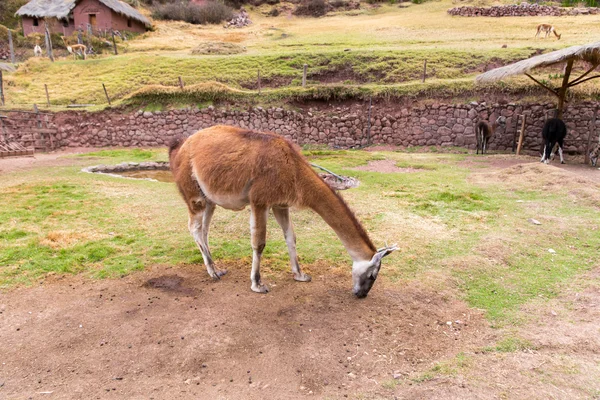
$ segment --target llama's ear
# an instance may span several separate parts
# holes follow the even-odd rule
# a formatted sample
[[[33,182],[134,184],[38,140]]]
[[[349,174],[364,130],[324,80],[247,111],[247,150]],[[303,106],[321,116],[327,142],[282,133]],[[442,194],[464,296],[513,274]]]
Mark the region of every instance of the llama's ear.
[[[376,254],[374,255],[372,260],[374,264],[381,262],[381,259],[390,254],[394,251],[398,249],[397,245],[393,245],[391,246],[387,246],[378,250]]]

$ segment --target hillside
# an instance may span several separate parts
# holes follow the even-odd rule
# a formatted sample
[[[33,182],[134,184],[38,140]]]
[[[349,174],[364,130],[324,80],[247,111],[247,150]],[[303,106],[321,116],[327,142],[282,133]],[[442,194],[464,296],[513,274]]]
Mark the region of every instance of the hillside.
[[[106,104],[102,84],[106,85],[113,102],[154,102],[153,94],[160,94],[160,102],[184,103],[215,99],[251,98],[253,102],[295,98],[310,98],[314,92],[317,98],[362,96],[369,94],[392,96],[444,93],[450,95],[475,90],[472,81],[477,74],[491,68],[547,51],[597,40],[594,28],[600,21],[600,16],[476,18],[452,17],[445,11],[455,5],[450,0],[420,4],[385,5],[376,7],[363,3],[361,9],[332,13],[320,18],[297,17],[286,11],[275,17],[265,16],[273,6],[263,5],[249,10],[253,25],[238,29],[225,29],[221,26],[197,26],[179,22],[155,22],[156,30],[121,44],[122,52],[119,56],[105,55],[83,62],[63,58],[54,63],[40,59],[31,59],[6,78],[8,107],[45,102],[44,84],[48,85],[52,105],[58,107],[73,103],[91,103],[103,108]],[[534,38],[536,25],[542,22],[553,23],[562,35],[562,40]],[[528,81],[518,79],[497,88],[540,94]],[[218,55],[193,54],[193,50],[208,43],[213,51],[227,45],[226,52],[236,54]],[[189,86],[216,81],[234,90],[219,88],[226,96],[203,95],[193,91],[214,91],[214,85]],[[300,89],[303,64],[308,64],[308,90]],[[578,90],[586,96],[597,94],[597,85],[591,83]],[[175,91],[180,76],[188,88],[183,92]],[[427,82],[422,84],[423,64],[427,60]],[[262,94],[258,97],[257,75],[260,69]],[[559,78],[548,75],[546,79]],[[131,94],[141,89],[137,96]]]

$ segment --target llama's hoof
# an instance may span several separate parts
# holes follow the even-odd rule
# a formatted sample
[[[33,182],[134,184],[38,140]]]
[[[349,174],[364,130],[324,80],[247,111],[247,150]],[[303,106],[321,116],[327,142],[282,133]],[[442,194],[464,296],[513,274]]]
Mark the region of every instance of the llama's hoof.
[[[302,272],[303,273],[295,274],[294,273],[294,278],[296,281],[303,282],[310,282],[312,278],[311,277],[311,276]]]
[[[563,161],[561,161],[561,164],[565,164],[565,162]]]
[[[216,269],[211,273],[210,271],[209,274],[214,280],[218,280],[227,273],[227,270],[216,270]]]
[[[251,289],[252,291],[265,294],[269,292],[269,288],[265,285],[261,283],[259,284],[252,284]]]

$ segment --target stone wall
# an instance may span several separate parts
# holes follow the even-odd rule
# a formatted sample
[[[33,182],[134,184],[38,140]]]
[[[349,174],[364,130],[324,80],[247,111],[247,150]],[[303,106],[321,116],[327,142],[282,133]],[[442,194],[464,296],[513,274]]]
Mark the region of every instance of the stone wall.
[[[480,16],[496,17],[515,16],[554,16],[577,15],[581,15],[598,14],[599,9],[594,7],[584,8],[570,8],[524,3],[517,5],[507,5],[486,7],[466,6],[452,8],[447,11],[450,15],[471,17]]]
[[[541,145],[541,131],[546,115],[551,115],[554,104],[498,104],[488,105],[484,103],[454,104],[433,103],[429,104],[415,103],[411,107],[382,102],[373,105],[369,132],[368,103],[353,102],[336,105],[321,105],[294,110],[256,107],[245,110],[238,110],[210,107],[202,109],[190,109],[159,112],[136,112],[129,114],[113,111],[106,111],[98,113],[76,112],[65,112],[54,114],[49,124],[57,129],[53,139],[54,146],[66,147],[93,146],[166,146],[173,137],[191,134],[200,129],[217,124],[235,125],[245,128],[275,132],[299,144],[324,144],[334,148],[354,148],[370,144],[386,144],[402,146],[456,146],[475,149],[476,143],[474,128],[479,119],[495,120],[500,115],[506,117],[506,124],[498,129],[488,148],[493,151],[510,151],[521,123],[517,121],[517,115],[526,115],[524,150],[532,154],[537,154]],[[594,110],[598,103],[572,103],[563,116],[569,130],[565,145],[566,153],[583,155]],[[9,136],[25,145],[36,139],[23,131],[9,129]]]

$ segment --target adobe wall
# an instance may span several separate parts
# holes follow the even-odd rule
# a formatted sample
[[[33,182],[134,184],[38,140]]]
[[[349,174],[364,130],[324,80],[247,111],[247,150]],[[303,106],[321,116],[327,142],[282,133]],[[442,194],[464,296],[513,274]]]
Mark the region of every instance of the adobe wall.
[[[200,129],[217,124],[228,124],[256,130],[273,131],[299,144],[323,144],[336,148],[352,148],[371,144],[388,144],[402,146],[455,146],[475,149],[476,143],[474,128],[478,119],[494,119],[500,115],[506,117],[506,125],[498,129],[489,146],[490,151],[510,152],[521,122],[517,122],[517,114],[526,115],[524,149],[526,153],[538,154],[541,144],[541,132],[546,112],[553,109],[553,104],[499,105],[487,105],[483,103],[457,104],[419,104],[411,107],[392,104],[374,104],[371,115],[371,127],[369,139],[368,103],[355,102],[336,105],[322,106],[296,110],[257,107],[246,110],[233,110],[211,107],[200,109],[174,110],[162,112],[136,112],[129,114],[113,111],[97,113],[77,112],[62,112],[53,115],[50,125],[58,129],[53,138],[55,146],[65,147],[92,146],[166,146],[174,136],[189,135]],[[572,154],[584,154],[594,109],[600,103],[580,103],[570,107],[565,113],[564,119],[568,128],[568,135],[565,142],[565,152]],[[36,138],[15,129],[10,131],[10,135],[25,145],[31,145]]]
[[[75,29],[75,25],[73,24],[73,20],[69,20],[69,23],[67,27],[63,27],[63,20],[59,20],[54,18],[47,19],[48,24],[48,28],[51,33],[62,33],[67,35],[71,35]],[[38,26],[34,26],[34,18],[24,16],[22,19],[23,34],[26,36],[33,33],[37,33],[44,34],[45,28],[43,19],[38,19]],[[44,45],[41,42],[40,45]]]

